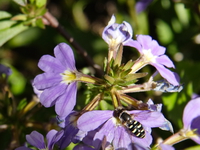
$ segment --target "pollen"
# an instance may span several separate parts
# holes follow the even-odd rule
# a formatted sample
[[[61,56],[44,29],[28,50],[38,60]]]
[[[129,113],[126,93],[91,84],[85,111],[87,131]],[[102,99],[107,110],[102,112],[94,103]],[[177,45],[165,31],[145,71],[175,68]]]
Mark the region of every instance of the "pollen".
[[[76,78],[76,74],[73,72],[66,70],[65,72],[61,74],[62,78],[62,80],[63,82],[68,84],[75,80]]]

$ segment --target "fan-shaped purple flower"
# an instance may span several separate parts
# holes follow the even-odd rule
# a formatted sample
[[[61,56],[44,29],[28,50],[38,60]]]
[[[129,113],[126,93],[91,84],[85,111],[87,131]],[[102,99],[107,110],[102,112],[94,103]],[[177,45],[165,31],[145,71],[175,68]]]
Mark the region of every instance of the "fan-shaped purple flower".
[[[154,127],[159,127],[164,125],[165,123],[165,119],[161,112],[149,111],[148,110],[144,111],[139,110],[127,111],[127,112],[133,116],[136,121],[140,122],[145,130],[145,137],[143,138],[139,138],[135,136],[131,133],[125,127],[118,119],[113,116],[113,111],[108,111],[110,110],[104,111],[97,110],[95,111],[90,111],[85,113],[78,119],[77,124],[77,125],[80,130],[88,132],[89,131],[95,130],[99,131],[95,133],[92,139],[93,142],[87,143],[85,144],[89,144],[94,143],[91,145],[98,149],[102,144],[102,141],[104,137],[105,136],[108,143],[110,143],[113,145],[114,149],[119,149],[121,148],[128,149],[129,145],[133,143],[139,143],[139,144],[144,146],[145,147],[149,147],[152,141],[151,132],[151,128]]]
[[[166,67],[171,68],[175,68],[174,64],[173,63],[169,58],[168,56],[164,54],[166,50],[165,47],[159,45],[157,41],[152,39],[153,38],[147,35],[138,35],[137,38],[137,40],[130,40],[124,45],[129,46],[136,48],[142,56],[140,58],[133,67],[133,72],[135,72],[137,71],[146,65],[149,64],[155,67],[161,75],[164,78],[169,82],[174,85],[179,85],[179,78],[177,74],[173,72],[166,68]]]
[[[74,57],[72,49],[68,45],[64,43],[61,43],[54,48],[54,53],[55,57],[53,57],[49,55],[45,55],[41,57],[38,64],[39,68],[44,71],[44,73],[36,76],[33,82],[33,85],[35,89],[36,90],[43,91],[38,95],[41,103],[46,107],[50,107],[54,105],[55,103],[55,109],[56,113],[60,116],[65,117],[71,112],[74,107],[76,102],[77,86],[76,80],[78,72],[77,70],[76,70]]]

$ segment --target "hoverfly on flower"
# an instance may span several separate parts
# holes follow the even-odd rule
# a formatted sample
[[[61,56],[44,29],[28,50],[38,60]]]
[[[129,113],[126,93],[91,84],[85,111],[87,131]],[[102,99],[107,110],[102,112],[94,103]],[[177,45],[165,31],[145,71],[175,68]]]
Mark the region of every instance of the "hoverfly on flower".
[[[116,108],[118,109],[115,109],[114,113],[119,119],[123,125],[137,137],[140,138],[144,138],[145,136],[145,131],[141,123],[133,119],[133,118],[128,112],[127,113],[125,109],[121,108]]]

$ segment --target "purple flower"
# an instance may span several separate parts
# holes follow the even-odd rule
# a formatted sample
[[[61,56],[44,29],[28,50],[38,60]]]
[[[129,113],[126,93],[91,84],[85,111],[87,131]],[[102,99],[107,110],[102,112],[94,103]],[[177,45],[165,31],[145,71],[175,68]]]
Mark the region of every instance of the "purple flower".
[[[71,142],[76,143],[77,143],[83,139],[84,136],[85,138],[86,132],[84,132],[80,131],[77,127],[77,120],[79,116],[79,113],[77,112],[71,112],[66,118],[62,118],[58,116],[57,117],[58,123],[59,123],[58,125],[63,128],[64,132],[63,136],[60,139],[57,144],[58,144],[60,149],[63,149],[67,147]]]
[[[54,48],[54,53],[55,57],[53,57],[49,55],[45,55],[41,57],[38,64],[39,68],[44,71],[44,73],[36,76],[33,82],[33,87],[36,88],[35,91],[38,90],[40,94],[38,95],[41,103],[46,107],[50,107],[54,105],[55,103],[55,110],[58,115],[62,117],[66,117],[72,110],[74,107],[76,102],[77,86],[76,80],[78,75],[78,71],[76,70],[74,57],[72,49],[66,44],[65,43],[61,43]]]
[[[31,132],[31,134],[30,135],[26,135],[26,139],[28,143],[37,148],[40,150],[48,149],[49,150],[53,150],[53,148],[56,142],[62,137],[63,133],[63,131],[62,130],[58,132],[59,131],[54,130],[50,130],[52,131],[49,131],[47,135],[46,134],[47,144],[45,143],[43,135],[36,131]],[[16,149],[17,150],[33,150],[31,149],[23,146]]]
[[[122,24],[118,24],[114,22],[116,21],[114,14],[111,18],[111,19],[108,24],[104,29],[102,35],[102,37],[107,44],[108,42],[109,47],[118,47],[120,43],[126,44],[125,43],[132,38],[132,28],[129,23],[125,22],[125,20]]]
[[[139,13],[145,10],[147,7],[153,0],[139,0],[136,4],[135,8],[136,6],[136,12]]]
[[[87,142],[83,140],[86,144],[94,146],[97,150],[102,145],[102,141],[106,136],[106,141],[111,144],[113,145],[114,149],[118,149],[122,148],[124,149],[128,149],[132,143],[138,143],[144,147],[149,147],[152,142],[151,129],[153,127],[158,127],[163,126],[164,123],[165,125],[165,119],[162,113],[154,111],[144,110],[137,110],[127,111],[131,116],[132,114],[133,119],[141,123],[145,131],[145,137],[143,138],[139,138],[134,135],[120,122],[118,118],[114,117],[113,111],[108,111],[110,110],[104,111],[97,110],[95,111],[90,111],[85,113],[78,119],[77,124],[77,125],[80,130],[88,132],[88,135],[84,138],[89,138],[89,131],[95,131],[90,136],[90,142],[89,139],[87,141]]]
[[[129,40],[125,45],[133,47],[137,49],[141,55],[140,59],[136,62],[132,69],[132,72],[136,72],[137,71],[146,65],[149,64],[155,67],[161,75],[164,78],[170,83],[174,85],[179,85],[179,78],[177,74],[173,72],[165,67],[172,68],[170,67],[175,68],[174,64],[173,63],[169,58],[168,56],[164,54],[166,50],[165,47],[160,46],[157,42],[157,41],[152,39],[150,36],[146,35],[139,35],[138,34],[136,42],[135,40]]]
[[[0,74],[5,74],[7,76],[11,75],[12,71],[10,68],[4,65],[0,64]]]
[[[186,106],[183,113],[183,121],[184,129],[183,129],[187,136],[189,137],[197,143],[200,144],[200,108],[199,110],[200,106],[200,97],[198,97],[198,98],[190,100]],[[194,131],[195,132],[190,132],[190,131]]]

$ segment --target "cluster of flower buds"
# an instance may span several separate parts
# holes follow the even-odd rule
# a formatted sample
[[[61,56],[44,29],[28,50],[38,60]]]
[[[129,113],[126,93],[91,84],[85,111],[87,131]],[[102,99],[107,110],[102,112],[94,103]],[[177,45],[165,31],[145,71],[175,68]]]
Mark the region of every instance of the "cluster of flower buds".
[[[179,76],[167,68],[175,68],[173,63],[165,53],[166,49],[158,44],[158,42],[147,35],[138,35],[136,40],[131,39],[133,32],[130,24],[124,21],[122,24],[115,23],[115,16],[112,17],[102,34],[102,37],[109,47],[108,54],[104,64],[104,75],[100,78],[84,74],[78,71],[75,66],[75,61],[72,49],[66,43],[61,43],[54,48],[54,53],[55,57],[48,55],[44,55],[39,61],[38,67],[45,73],[36,76],[33,82],[34,91],[38,96],[42,105],[46,107],[51,107],[55,104],[55,109],[57,116],[58,125],[63,129],[58,132],[52,130],[47,134],[48,146],[49,150],[53,149],[54,144],[57,143],[60,149],[66,148],[71,142],[78,143],[74,148],[76,150],[81,149],[85,150],[114,149],[118,150],[121,149],[149,149],[153,139],[151,133],[151,129],[157,127],[163,130],[173,131],[172,125],[164,116],[161,111],[162,104],[154,104],[150,98],[147,103],[127,95],[129,93],[149,91],[174,92],[180,92],[184,86],[179,84]],[[86,105],[84,108],[78,111],[73,110],[76,104],[77,86],[78,81],[79,82],[95,85],[91,87],[98,92]],[[148,81],[141,84],[136,83],[139,79],[146,76],[147,72],[139,72],[145,65],[152,65],[157,70],[156,73],[162,76],[164,80],[154,81],[152,75]],[[123,49],[124,45],[137,49],[140,55],[137,60],[130,60],[126,63],[122,63]],[[46,148],[43,137],[36,131],[27,136],[27,141],[40,149]],[[185,129],[180,131],[182,136],[179,140],[186,139],[183,135],[193,136],[196,137],[196,129],[195,125],[191,129],[191,121],[199,114],[199,110],[189,122],[184,119]],[[96,110],[101,100],[105,100],[108,96],[112,102],[113,106],[113,110]],[[181,134],[179,134],[157,145],[156,148],[163,149],[170,149],[173,144],[177,142],[177,136]],[[185,110],[186,115],[188,115],[187,110]]]

